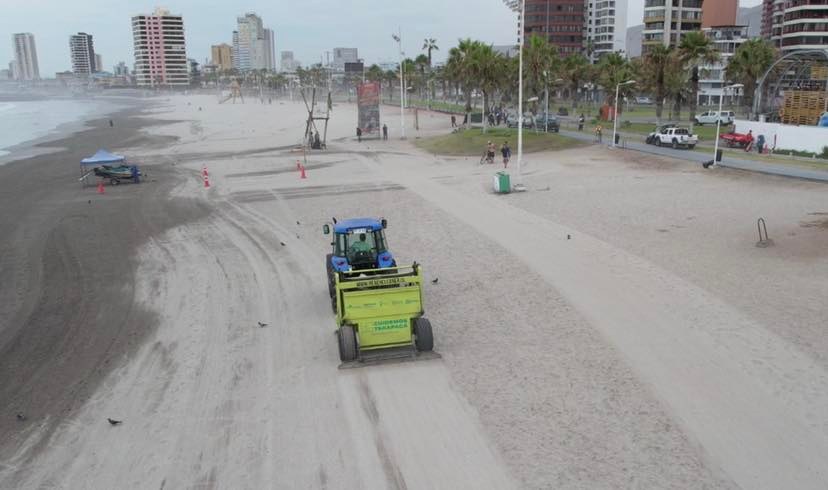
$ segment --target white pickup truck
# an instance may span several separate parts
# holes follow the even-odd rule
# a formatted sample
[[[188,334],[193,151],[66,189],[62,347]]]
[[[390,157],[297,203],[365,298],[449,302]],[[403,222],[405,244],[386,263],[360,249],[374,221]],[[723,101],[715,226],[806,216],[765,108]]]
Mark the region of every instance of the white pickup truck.
[[[656,146],[671,146],[675,149],[681,147],[685,147],[693,150],[698,142],[698,136],[691,134],[689,130],[685,128],[671,127],[667,127],[656,133],[653,138]]]

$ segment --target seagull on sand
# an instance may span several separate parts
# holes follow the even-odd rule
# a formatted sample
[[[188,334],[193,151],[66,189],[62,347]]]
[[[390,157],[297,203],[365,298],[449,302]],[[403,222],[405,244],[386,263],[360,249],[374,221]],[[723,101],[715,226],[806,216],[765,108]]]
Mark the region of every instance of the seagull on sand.
[[[23,421],[24,421],[28,418],[22,413],[17,413],[16,416],[17,420],[22,422]]]
[[[112,418],[107,418],[108,421],[110,425],[115,426],[119,425],[123,423],[123,421],[111,419]]]
[[[431,281],[433,285],[434,284],[437,284],[439,280],[439,278],[436,278]]]
[[[259,327],[262,328],[269,326],[267,325],[269,324],[265,323],[258,321],[260,322],[257,322]]]

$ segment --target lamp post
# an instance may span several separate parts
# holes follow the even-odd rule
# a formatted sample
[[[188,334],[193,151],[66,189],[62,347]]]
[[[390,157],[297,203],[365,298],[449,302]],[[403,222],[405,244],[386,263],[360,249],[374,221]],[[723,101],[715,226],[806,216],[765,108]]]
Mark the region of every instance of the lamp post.
[[[614,125],[612,147],[616,148],[617,121],[618,119],[619,95],[620,87],[623,86],[635,84],[637,82],[634,80],[624,81],[616,85],[615,103],[614,118]]]
[[[398,34],[392,34],[392,38],[398,43],[399,51],[400,79],[400,102],[401,110],[400,114],[401,130],[401,139],[405,139],[405,123],[404,119],[405,113],[404,114],[405,104],[405,82],[403,68],[403,53],[401,41],[401,28]]]
[[[517,167],[516,171],[517,175],[516,181],[520,184],[522,167],[523,133],[523,60],[524,35],[525,29],[524,23],[525,0],[503,0],[504,4],[513,11],[519,13],[520,17],[519,46],[519,86],[518,95],[519,99],[518,104],[518,152]]]
[[[721,116],[723,104],[723,100],[725,95],[728,90],[734,90],[745,87],[743,84],[734,84],[722,88],[722,94],[720,95],[719,108],[717,115],[717,128],[714,146],[714,157],[713,162],[718,165],[718,152],[719,138],[721,123]]]

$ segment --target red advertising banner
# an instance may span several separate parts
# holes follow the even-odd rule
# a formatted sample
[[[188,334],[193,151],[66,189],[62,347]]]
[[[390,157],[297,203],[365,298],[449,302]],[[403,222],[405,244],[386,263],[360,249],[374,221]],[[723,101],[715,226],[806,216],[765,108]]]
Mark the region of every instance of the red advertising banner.
[[[358,100],[358,126],[362,129],[363,134],[376,132],[380,132],[380,114],[379,107],[381,86],[379,82],[369,82],[360,84],[357,88]]]

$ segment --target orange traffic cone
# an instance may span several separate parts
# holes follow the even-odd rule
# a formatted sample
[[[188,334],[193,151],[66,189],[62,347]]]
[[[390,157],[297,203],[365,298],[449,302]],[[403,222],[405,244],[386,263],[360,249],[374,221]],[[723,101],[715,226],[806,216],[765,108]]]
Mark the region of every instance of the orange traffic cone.
[[[209,176],[208,171],[206,165],[204,165],[202,169],[202,174],[204,177],[208,177]]]
[[[204,174],[203,177],[204,184],[204,188],[210,188],[209,178],[207,174]]]
[[[302,179],[307,179],[305,167],[304,166],[300,166],[300,178]]]
[[[97,193],[100,194],[105,194],[105,191],[104,186],[102,181],[99,181],[98,184],[97,189]]]

